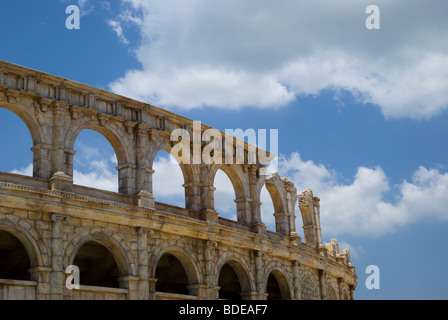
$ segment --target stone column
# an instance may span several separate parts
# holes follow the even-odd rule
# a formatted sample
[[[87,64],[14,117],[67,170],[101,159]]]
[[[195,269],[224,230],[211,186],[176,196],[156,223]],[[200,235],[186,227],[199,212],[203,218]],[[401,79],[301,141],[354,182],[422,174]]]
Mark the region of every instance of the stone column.
[[[301,296],[300,289],[300,273],[299,269],[300,263],[297,261],[293,261],[292,264],[293,284],[294,299],[299,300],[300,300]]]
[[[291,236],[295,236],[297,235],[296,230],[295,220],[296,220],[295,212],[295,208],[294,204],[296,203],[297,197],[297,189],[295,188],[293,183],[285,178],[283,178],[284,186],[285,184],[286,195],[287,209],[289,213],[289,219],[290,219],[289,223],[290,227],[289,226]]]
[[[218,214],[219,214],[214,208],[214,197],[213,193],[216,189],[215,187],[206,185],[202,185],[202,203],[201,218],[206,221],[213,222],[218,222]]]
[[[353,285],[349,285],[350,295],[350,300],[354,300],[354,294],[355,286]]]
[[[185,195],[186,209],[199,212],[201,209],[201,204],[200,187],[197,186],[192,182],[188,183],[182,184],[185,189]]]
[[[287,236],[290,236],[290,221],[289,213],[287,212],[278,212],[274,213],[275,218],[276,230],[277,233]]]
[[[41,143],[32,147],[31,150],[33,153],[33,177],[36,177],[46,179],[50,178],[52,174],[51,163],[51,154],[54,146],[50,145]]]
[[[156,285],[157,279],[155,278],[148,278],[149,297],[149,300],[156,300]]]
[[[50,296],[52,300],[62,300],[63,298],[64,273],[63,266],[63,262],[62,262],[64,253],[63,248],[63,221],[69,222],[70,218],[69,216],[53,213],[51,216],[52,224],[52,228],[51,232],[52,236],[51,245],[52,252],[51,259],[51,264],[52,270],[50,278],[50,288],[51,296]]]
[[[325,282],[326,272],[323,270],[318,270],[319,280],[320,298],[321,300],[325,300],[328,298],[326,297]]]
[[[217,297],[216,292],[220,292],[216,290],[212,267],[213,269],[212,259],[213,261],[213,250],[217,245],[217,243],[208,240],[203,242],[204,262],[205,285],[204,294],[204,299],[214,299]]]
[[[119,186],[119,193],[124,194],[131,195],[135,195],[135,177],[134,172],[136,168],[136,165],[129,163],[126,163],[116,166],[117,172],[118,170]]]
[[[149,299],[148,264],[147,239],[148,232],[151,233],[151,231],[144,230],[143,228],[139,227],[137,230],[137,246],[138,274],[139,278],[137,286],[137,298],[140,300],[147,300]]]
[[[138,124],[136,128],[136,156],[135,177],[135,181],[136,205],[142,207],[155,209],[155,198],[153,194],[152,177],[155,171],[151,168],[147,158],[148,149],[151,142],[149,137],[150,127],[144,124]]]
[[[57,103],[53,108],[53,132],[52,141],[53,145],[52,160],[52,169],[53,173],[59,172],[63,172],[64,158],[64,139],[63,141],[64,133],[64,126],[65,122],[64,119],[66,112],[66,107],[59,103]]]
[[[264,254],[260,251],[256,251],[254,252],[255,258],[255,267],[256,283],[257,297],[255,297],[259,300],[264,300],[265,298],[265,285],[263,281],[263,275],[264,271],[263,264],[263,258]]]
[[[36,293],[36,300],[47,300],[51,299],[51,280],[52,268],[48,267],[39,266],[31,269],[29,271],[31,275],[32,280],[37,282]]]
[[[65,158],[64,145],[64,138],[65,134],[64,130],[65,124],[65,117],[67,113],[68,107],[61,102],[56,102],[53,108],[53,125],[52,140],[51,163],[51,171],[52,175],[49,181],[49,189],[54,190],[71,191],[73,184],[73,178],[68,175],[64,171],[65,165],[64,156]]]
[[[343,300],[344,299],[343,294],[344,283],[344,279],[342,277],[338,277],[337,279],[338,283],[338,294],[339,300]]]
[[[259,200],[259,196],[256,191],[257,183],[259,179],[259,168],[255,165],[249,165],[248,171],[249,181],[249,187],[251,200],[252,200],[250,204],[251,216],[252,231],[258,233],[264,233],[266,230],[266,226],[263,222],[261,216],[261,204],[262,204]]]
[[[252,199],[248,198],[238,198],[240,199],[235,199],[234,202],[236,203],[237,211],[237,218],[238,222],[241,222],[250,225],[252,220],[251,217],[251,207]]]
[[[128,300],[137,300],[139,299],[138,294],[138,289],[139,277],[133,276],[124,276],[126,277],[122,277],[118,278],[120,288],[124,288],[128,290]]]

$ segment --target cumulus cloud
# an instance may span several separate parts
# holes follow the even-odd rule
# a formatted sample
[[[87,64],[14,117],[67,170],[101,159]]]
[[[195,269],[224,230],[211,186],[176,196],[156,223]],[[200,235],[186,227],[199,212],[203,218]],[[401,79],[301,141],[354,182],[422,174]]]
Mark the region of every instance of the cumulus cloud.
[[[391,186],[386,174],[380,167],[369,168],[359,167],[351,183],[340,183],[341,175],[336,171],[327,169],[323,165],[308,161],[303,161],[298,153],[294,153],[287,157],[283,156],[280,160],[279,169],[281,175],[290,177],[299,191],[309,187],[321,200],[321,221],[323,233],[332,236],[342,234],[349,234],[357,236],[377,237],[395,232],[399,227],[422,221],[448,221],[448,213],[446,209],[448,205],[448,173],[443,173],[436,169],[429,169],[421,166],[415,171],[410,181],[405,181],[395,186]],[[393,202],[386,200],[388,198],[394,198]]]
[[[393,1],[377,0],[375,4],[380,8],[381,30],[366,30],[366,8],[371,2],[354,0],[276,1],[261,0],[256,2],[233,0],[158,0],[152,1],[122,0],[124,14],[118,20],[124,28],[130,25],[139,27],[141,40],[136,49],[136,57],[142,68],[128,71],[109,85],[115,92],[164,107],[193,108],[204,106],[223,108],[240,108],[246,106],[265,108],[283,107],[303,95],[315,95],[326,89],[343,89],[349,91],[362,103],[371,103],[380,107],[385,117],[431,118],[448,107],[448,43],[440,40],[448,37],[448,28],[444,14],[448,8],[447,1],[435,0],[423,2],[415,0],[401,0]]]
[[[302,160],[298,152],[287,156],[281,156],[279,160],[279,172],[281,176],[287,176],[295,185],[299,193],[309,187],[321,200],[321,222],[324,235],[330,237],[346,234],[355,236],[378,237],[393,233],[400,227],[424,221],[448,221],[448,216],[448,172],[443,173],[433,168],[418,167],[409,181],[404,180],[400,184],[391,186],[387,176],[381,167],[359,167],[352,181],[344,183],[339,182],[345,178],[336,171],[327,169],[324,165]],[[182,172],[175,159],[169,156],[157,156],[153,167],[156,172],[153,177],[154,193],[157,201],[183,207],[185,203]],[[118,192],[118,175],[106,161],[92,159],[86,161],[87,166],[74,171],[74,183],[90,187]],[[234,189],[230,180],[223,171],[218,170],[214,181],[215,191],[215,208],[222,216],[237,221]],[[264,187],[260,195],[262,219],[269,229],[275,231],[274,209],[270,195]],[[32,163],[26,167],[11,173],[32,176]],[[297,229],[300,234],[302,224],[299,210],[297,208]],[[110,162],[117,161],[112,156]]]
[[[19,169],[15,169],[11,171],[11,173],[16,174],[28,176],[32,176],[33,174],[33,165],[31,162],[30,164],[23,168]]]
[[[74,170],[73,175],[73,179],[75,184],[81,185],[85,186],[114,192],[118,192],[118,176],[116,172],[110,170],[106,161],[97,161],[96,160],[88,162],[89,171],[84,171]]]

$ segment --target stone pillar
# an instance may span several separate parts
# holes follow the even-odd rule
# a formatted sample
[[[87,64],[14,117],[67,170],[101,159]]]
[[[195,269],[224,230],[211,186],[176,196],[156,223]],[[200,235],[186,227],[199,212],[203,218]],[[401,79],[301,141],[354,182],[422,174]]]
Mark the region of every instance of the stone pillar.
[[[318,248],[321,243],[320,226],[319,212],[319,208],[314,209],[314,206],[319,204],[319,198],[313,196],[313,192],[309,189],[305,189],[299,196],[299,206],[302,216],[303,222],[303,226],[306,244],[307,244],[313,247]]]
[[[156,285],[157,279],[155,278],[148,278],[149,297],[149,300],[156,300]]]
[[[204,262],[205,286],[204,298],[209,300],[217,298],[217,292],[219,295],[219,288],[216,292],[215,281],[212,268],[213,268],[212,259],[213,261],[213,250],[217,245],[217,243],[208,240],[203,242]]]
[[[136,130],[136,137],[137,141],[136,146],[136,156],[135,179],[136,205],[143,207],[150,208],[155,208],[155,198],[152,193],[152,176],[155,171],[151,169],[147,159],[148,147],[150,143],[149,135],[150,127],[144,124],[138,124]]]
[[[344,283],[344,279],[342,277],[338,277],[337,279],[338,283],[338,294],[339,300],[343,300],[344,299],[343,295]]]
[[[326,294],[325,285],[326,272],[323,270],[318,270],[320,295],[320,299],[322,300],[326,300],[327,298]]]
[[[139,278],[137,286],[137,299],[142,300],[147,300],[149,299],[148,264],[147,239],[148,232],[142,228],[140,226],[137,230],[137,253],[138,267],[137,265],[138,273]]]
[[[52,228],[51,233],[52,237],[51,244],[52,253],[51,258],[51,264],[52,270],[50,280],[50,288],[51,296],[50,296],[52,300],[63,300],[63,294],[64,278],[63,262],[62,262],[64,253],[63,248],[63,221],[69,222],[70,218],[69,216],[53,213],[51,216],[52,224]]]
[[[214,197],[213,193],[216,189],[216,188],[212,186],[205,185],[203,186],[202,187],[201,197],[202,207],[201,214],[201,218],[206,221],[218,223],[218,215],[219,213],[215,211],[214,206]]]
[[[117,172],[118,170],[119,186],[119,193],[130,195],[135,195],[135,177],[134,172],[136,168],[136,165],[129,163],[125,163],[120,165],[116,166]]]
[[[295,210],[294,205],[295,205],[297,198],[297,190],[292,182],[285,178],[281,179],[283,180],[286,192],[286,204],[287,208],[286,208],[289,213],[289,219],[290,219],[289,223],[290,235],[294,237],[295,236],[297,235],[296,230],[295,219],[296,221]]]
[[[319,198],[315,196],[313,198],[313,205],[315,218],[314,218],[316,229],[317,244],[319,245],[322,244],[321,228],[320,219],[320,198]]]
[[[33,177],[36,177],[45,179],[49,179],[52,175],[51,162],[51,155],[53,146],[46,144],[41,143],[32,147],[31,150],[33,153]]]
[[[255,265],[256,285],[257,295],[256,299],[259,300],[264,300],[265,298],[265,285],[263,279],[264,270],[263,265],[263,258],[264,254],[260,251],[256,251],[254,252],[255,260]]]
[[[52,268],[48,267],[39,266],[31,269],[29,271],[31,275],[31,280],[35,281],[37,282],[36,293],[36,300],[47,300],[51,299],[51,278]]]
[[[201,209],[201,204],[200,187],[195,185],[193,185],[195,184],[191,182],[189,183],[182,184],[185,189],[185,199],[186,209],[193,211],[200,211]]]
[[[251,207],[252,199],[248,198],[238,198],[240,199],[235,199],[234,202],[236,203],[237,213],[237,221],[240,222],[250,225],[252,220],[251,217]]]
[[[122,277],[118,278],[120,288],[124,288],[128,290],[128,300],[137,300],[139,299],[138,294],[138,289],[139,277],[133,276],[124,276],[126,277]]]
[[[301,298],[300,287],[300,274],[299,267],[300,265],[298,261],[293,261],[292,264],[293,283],[293,287],[294,299],[298,300]]]
[[[350,300],[354,300],[354,294],[355,286],[353,285],[349,285],[350,295]]]
[[[256,233],[266,233],[266,226],[263,222],[261,216],[261,204],[262,204],[259,200],[259,196],[257,193],[256,187],[259,179],[259,168],[255,165],[250,165],[248,169],[249,183],[250,196],[252,201],[250,202],[251,208],[251,219],[250,223],[252,224],[252,231]]]
[[[53,149],[51,161],[53,174],[57,172],[63,172],[64,160],[64,134],[65,116],[67,107],[66,107],[59,103],[56,103],[53,108],[53,134],[52,139]]]
[[[73,178],[64,172],[65,166],[65,162],[64,141],[65,133],[64,129],[65,125],[65,118],[68,108],[63,102],[56,102],[53,108],[53,125],[51,159],[51,177],[49,181],[49,188],[52,190],[71,191],[73,184]]]
[[[283,235],[288,236],[290,236],[290,220],[289,213],[287,212],[276,212],[275,214],[274,212],[276,227],[276,232]]]

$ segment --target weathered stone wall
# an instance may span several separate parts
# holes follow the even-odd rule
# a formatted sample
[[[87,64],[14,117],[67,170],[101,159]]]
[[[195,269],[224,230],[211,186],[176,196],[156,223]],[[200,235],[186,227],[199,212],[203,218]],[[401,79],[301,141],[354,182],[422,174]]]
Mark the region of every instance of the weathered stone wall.
[[[357,279],[347,250],[339,251],[336,240],[326,245],[322,244],[319,217],[319,199],[308,189],[299,195],[292,182],[275,174],[265,177],[262,162],[248,163],[248,147],[245,143],[245,164],[180,164],[184,177],[185,209],[155,202],[152,188],[153,160],[159,150],[170,151],[174,145],[169,136],[174,129],[193,127],[192,121],[159,108],[74,82],[4,62],[0,62],[0,106],[17,114],[29,128],[33,143],[33,178],[0,172],[0,254],[10,254],[12,242],[2,241],[2,235],[12,235],[22,244],[29,261],[29,279],[0,279],[0,299],[218,299],[236,292],[242,299],[262,299],[275,297],[285,299],[352,299]],[[77,135],[84,129],[92,129],[104,135],[113,146],[118,159],[119,193],[98,190],[73,184],[73,148]],[[229,176],[236,193],[237,222],[221,218],[214,208],[213,181],[218,168]],[[70,290],[65,286],[67,266],[75,264],[75,260],[83,264],[81,277],[88,271],[91,279],[99,271],[98,282]],[[267,231],[260,214],[260,191],[264,184],[274,201],[276,232]],[[300,208],[304,225],[305,243],[295,231],[295,206]],[[0,271],[11,274],[8,262],[2,261]],[[165,274],[173,271],[173,279],[167,279]],[[117,279],[117,286],[103,284],[113,282]],[[209,128],[202,125],[201,132]]]

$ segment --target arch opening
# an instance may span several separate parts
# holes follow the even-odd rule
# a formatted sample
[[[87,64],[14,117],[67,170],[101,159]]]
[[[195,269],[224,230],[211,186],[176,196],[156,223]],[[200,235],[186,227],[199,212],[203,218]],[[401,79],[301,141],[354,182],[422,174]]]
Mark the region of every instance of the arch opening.
[[[241,285],[237,274],[233,268],[227,262],[222,268],[219,276],[218,283],[219,288],[220,286],[219,293],[219,299],[236,300],[242,300],[241,294],[242,288],[241,290]]]
[[[214,195],[214,209],[223,217],[232,220],[236,221],[238,219],[237,208],[236,203],[235,205],[236,193],[234,187],[230,178],[226,172],[222,169],[218,169],[215,175],[214,182],[213,184],[215,188]]]
[[[161,292],[188,295],[190,294],[188,287],[189,281],[187,274],[180,260],[173,255],[169,253],[165,253],[158,261],[155,273],[155,278],[157,279],[156,286],[156,291]]]
[[[0,279],[27,280],[31,280],[31,275],[29,271],[31,264],[29,256],[25,247],[19,239],[9,232],[4,230],[0,230]]]
[[[186,207],[186,198],[185,194],[186,192],[183,186],[185,182],[184,175],[181,166],[178,162],[169,152],[162,149],[156,155],[153,162],[153,169],[154,171],[152,183],[153,194],[158,202],[180,207]]]
[[[275,211],[272,197],[268,191],[265,185],[263,183],[263,187],[261,188],[260,197],[260,202],[262,203],[260,208],[262,221],[266,226],[267,230],[275,232],[276,230],[275,216],[274,215]]]
[[[76,254],[73,264],[79,267],[80,273],[80,284],[85,285],[116,288],[120,288],[118,279],[120,275],[117,263],[112,253],[103,245],[96,241],[92,240],[86,242],[81,246]]]
[[[290,299],[290,294],[288,285],[285,277],[279,270],[273,270],[269,275],[267,281],[266,288],[267,300],[286,300]]]
[[[76,151],[73,161],[73,183],[97,189],[115,192],[119,192],[119,182],[118,173],[116,167],[118,165],[117,156],[115,150],[107,138],[100,133],[92,129],[85,129],[80,132],[76,138],[74,148]]]
[[[0,171],[8,172],[28,176],[33,176],[33,155],[31,148],[33,145],[33,140],[28,127],[24,121],[17,115],[13,112],[0,107],[0,150],[8,150],[3,154],[6,156],[0,157]]]

